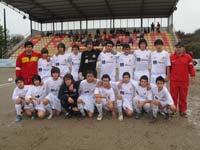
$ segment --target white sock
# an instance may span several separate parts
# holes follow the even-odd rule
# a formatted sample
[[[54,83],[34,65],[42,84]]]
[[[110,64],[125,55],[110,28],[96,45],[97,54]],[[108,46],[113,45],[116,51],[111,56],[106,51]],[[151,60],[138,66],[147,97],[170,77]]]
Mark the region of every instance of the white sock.
[[[119,115],[123,114],[122,113],[122,100],[117,100],[117,107]]]
[[[96,103],[96,106],[99,113],[100,114],[102,115],[102,103],[100,104]]]
[[[76,104],[78,105],[78,109],[79,109],[82,115],[85,115],[84,108],[83,109],[83,104],[81,102],[80,104]]]
[[[153,116],[156,117],[157,117],[158,107],[158,106],[153,104],[152,106]]]
[[[51,104],[47,104],[46,106],[45,104],[45,109],[51,114],[53,114],[53,111],[50,105]]]
[[[20,115],[21,117],[21,104],[15,104],[15,107],[17,115]]]

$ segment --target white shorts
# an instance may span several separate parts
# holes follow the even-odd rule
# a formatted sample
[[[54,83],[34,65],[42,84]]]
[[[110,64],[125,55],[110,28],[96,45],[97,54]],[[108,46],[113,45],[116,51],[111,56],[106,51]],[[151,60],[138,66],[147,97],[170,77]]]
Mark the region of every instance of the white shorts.
[[[107,106],[108,101],[105,100],[107,99],[102,98],[101,101],[102,106],[103,104],[103,108],[107,109],[106,104]],[[116,100],[111,100],[108,102],[114,102]]]
[[[127,108],[132,111],[133,111],[133,102],[131,98],[131,100],[127,99],[123,99],[123,109],[126,110]]]
[[[142,76],[145,75],[148,77],[148,81],[149,79],[149,71],[137,71],[137,69],[134,73],[134,79],[135,81],[139,81]]]
[[[94,111],[95,105],[95,101],[94,96],[82,95],[80,97],[79,95],[79,100],[80,98],[83,102],[83,105],[84,109],[88,111],[93,113]]]
[[[168,101],[158,101],[161,103],[162,107],[164,107],[168,105],[170,105],[168,106],[174,105]]]
[[[39,105],[34,99],[33,101],[33,106],[35,110],[41,110],[45,112],[46,111],[42,101],[41,100]],[[25,111],[27,109],[31,109],[31,107],[25,103],[24,107]]]
[[[138,102],[142,102],[146,100],[144,99],[141,98],[141,99],[137,96],[133,98],[133,102],[134,108],[135,110],[135,107],[140,103]],[[147,112],[150,110],[151,106],[151,104],[149,103],[145,103],[147,104],[143,105],[143,109]]]
[[[49,93],[49,94],[44,98],[49,100],[47,101],[49,101],[52,108],[53,109],[60,111],[61,111],[61,104],[60,99],[57,99],[59,98],[51,93]]]
[[[156,84],[156,81],[157,77],[162,76],[165,80],[166,76],[165,74],[158,74],[154,75],[156,74],[151,74],[151,83]]]

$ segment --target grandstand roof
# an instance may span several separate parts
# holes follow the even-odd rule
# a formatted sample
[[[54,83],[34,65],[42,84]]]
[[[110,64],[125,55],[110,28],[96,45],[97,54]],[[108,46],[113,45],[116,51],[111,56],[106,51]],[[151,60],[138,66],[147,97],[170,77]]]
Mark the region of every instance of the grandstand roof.
[[[54,22],[68,21],[89,20],[104,19],[108,19],[137,18],[142,18],[140,17],[146,18],[169,17],[176,8],[176,5],[179,0],[2,0],[6,3],[28,14],[29,14],[30,19],[39,22],[43,23]]]

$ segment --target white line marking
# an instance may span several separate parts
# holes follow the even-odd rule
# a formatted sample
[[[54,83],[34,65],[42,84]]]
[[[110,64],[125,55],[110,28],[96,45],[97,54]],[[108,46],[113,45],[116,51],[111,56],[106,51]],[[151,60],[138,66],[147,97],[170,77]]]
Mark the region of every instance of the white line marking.
[[[12,83],[8,83],[0,84],[0,88],[1,87],[13,84],[15,82],[10,82]]]

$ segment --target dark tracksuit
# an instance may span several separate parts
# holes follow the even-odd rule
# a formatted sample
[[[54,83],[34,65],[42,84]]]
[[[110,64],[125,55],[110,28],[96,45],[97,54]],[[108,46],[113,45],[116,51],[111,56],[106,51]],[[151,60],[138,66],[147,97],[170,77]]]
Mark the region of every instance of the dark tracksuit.
[[[98,57],[101,52],[100,50],[94,50],[94,49],[90,51],[84,51],[81,56],[81,60],[80,64],[79,73],[81,72],[84,77],[86,78],[86,74],[88,70],[96,71],[96,66],[98,58]]]
[[[71,114],[73,113],[73,112],[72,108],[75,107],[77,107],[77,100],[79,96],[78,92],[80,81],[78,81],[74,83],[74,88],[72,92],[71,90],[70,92],[69,87],[67,87],[65,83],[62,84],[59,91],[58,97],[61,101],[61,104],[64,109]],[[74,101],[74,103],[68,103],[68,101],[67,101],[70,96]]]

